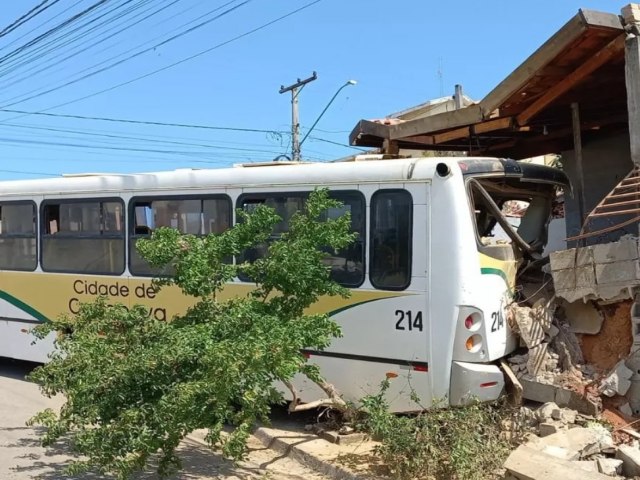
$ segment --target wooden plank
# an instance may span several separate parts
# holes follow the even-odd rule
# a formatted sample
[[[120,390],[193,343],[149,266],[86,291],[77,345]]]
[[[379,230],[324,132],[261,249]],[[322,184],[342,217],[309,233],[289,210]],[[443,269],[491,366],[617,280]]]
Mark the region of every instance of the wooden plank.
[[[575,86],[604,64],[624,48],[624,36],[622,33],[609,43],[588,60],[580,65],[576,70],[555,85],[517,116],[517,121],[519,125],[523,125],[527,124],[529,120],[560,96],[568,91]]]
[[[636,165],[640,165],[640,38],[637,36],[631,36],[626,40],[625,49],[625,76],[627,95],[627,105],[629,121],[630,147],[632,161]]]
[[[601,217],[608,217],[613,216],[626,215],[636,213],[640,213],[640,208],[635,208],[637,209],[632,209],[622,210],[614,212],[608,212],[594,213],[590,214],[591,219],[592,218]]]
[[[640,192],[634,192],[632,193],[627,193],[610,195],[607,199],[616,199],[621,198],[636,197],[640,197]]]
[[[463,127],[446,132],[433,135],[434,143],[437,144],[445,143],[452,140],[466,138],[475,134],[481,134],[499,130],[507,129],[511,127],[513,123],[513,117],[505,117],[486,121],[467,127]]]
[[[505,117],[503,118],[499,118],[483,122],[479,124],[474,125],[473,129],[475,134],[480,134],[498,130],[507,129],[512,127],[514,123],[514,117]]]
[[[482,121],[481,109],[479,105],[472,105],[462,109],[434,115],[409,121],[389,127],[389,138],[393,140],[418,135],[422,135],[444,130],[473,124]]]
[[[466,126],[443,133],[433,135],[434,143],[437,144],[444,143],[452,140],[470,137],[470,126]]]
[[[406,137],[401,140],[404,142],[410,142],[427,145],[431,145],[435,144],[434,137],[430,135],[415,135],[417,136]]]
[[[598,209],[609,208],[616,208],[620,206],[631,205],[636,205],[640,203],[640,197],[639,199],[619,202],[613,203],[607,203],[600,205]],[[608,197],[608,198],[604,200],[608,200],[612,197]]]
[[[520,65],[491,91],[480,103],[484,115],[487,116],[492,111],[500,107],[502,103],[523,87],[529,79],[561,53],[564,49],[585,31],[586,27],[583,14],[579,13],[572,18]]]

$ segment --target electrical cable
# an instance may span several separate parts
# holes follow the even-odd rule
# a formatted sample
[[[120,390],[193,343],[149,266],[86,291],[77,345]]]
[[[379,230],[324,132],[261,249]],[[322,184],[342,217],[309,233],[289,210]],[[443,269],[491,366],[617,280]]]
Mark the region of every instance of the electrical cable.
[[[41,2],[26,13],[17,19],[11,24],[1,30],[0,31],[0,37],[3,37],[15,30],[33,18],[45,11],[52,6],[59,2],[61,0],[53,0],[53,2],[48,5],[45,5],[51,0],[42,0]]]
[[[104,72],[162,46],[183,36],[196,30],[233,12],[239,8],[249,3],[254,0],[245,0],[239,4],[231,7],[225,10],[221,13],[185,31],[175,35],[153,46],[147,48],[109,65],[62,84],[39,93],[28,96],[22,99],[3,104],[4,107],[11,106],[31,100],[53,92],[65,87],[73,85],[81,81]]]
[[[0,108],[0,111],[11,113],[23,114],[23,116],[35,115],[53,117],[77,119],[101,121],[107,122],[149,125],[172,127],[200,129],[244,132],[263,133],[276,134],[278,135],[290,133],[286,131],[233,127],[224,127],[207,125],[161,122],[114,118],[93,116],[86,116],[70,114],[62,114],[46,112],[42,111],[38,112],[13,109]],[[11,120],[0,121],[2,123]]]
[[[248,31],[234,37],[226,41],[217,44],[212,47],[206,49],[168,65],[155,70],[148,73],[91,94],[58,104],[39,111],[41,113],[87,99],[113,90],[151,76],[174,67],[191,60],[243,38],[266,28],[306,9],[322,1],[323,0],[314,0],[288,13]],[[13,117],[5,121],[15,120],[22,117]]]

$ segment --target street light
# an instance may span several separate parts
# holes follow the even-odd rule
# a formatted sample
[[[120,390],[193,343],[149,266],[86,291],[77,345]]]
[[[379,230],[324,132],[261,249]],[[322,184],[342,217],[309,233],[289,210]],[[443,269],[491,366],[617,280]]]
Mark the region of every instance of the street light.
[[[346,87],[351,85],[355,85],[358,83],[354,80],[349,80],[339,88],[333,96],[307,132],[302,140],[299,145],[301,147],[311,132],[328,109],[341,91]]]

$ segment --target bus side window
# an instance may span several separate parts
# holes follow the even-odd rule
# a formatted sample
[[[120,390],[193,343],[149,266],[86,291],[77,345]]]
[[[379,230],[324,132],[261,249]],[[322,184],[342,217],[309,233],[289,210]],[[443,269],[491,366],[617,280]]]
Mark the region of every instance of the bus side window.
[[[371,245],[370,278],[372,284],[375,288],[387,290],[402,290],[408,287],[411,279],[412,213],[412,197],[406,190],[380,190],[373,195],[371,203]]]
[[[34,271],[37,266],[36,243],[36,205],[32,202],[9,202],[0,204],[0,269],[10,270]]]
[[[174,228],[185,234],[199,235],[218,234],[222,233],[229,228],[230,224],[232,204],[230,198],[224,195],[216,195],[200,196],[191,195],[187,196],[173,196],[134,198],[132,202],[132,223],[130,227],[131,234],[129,244],[129,268],[133,275],[150,276],[159,275],[170,276],[174,274],[173,266],[166,266],[161,270],[150,266],[139,253],[136,246],[138,240],[149,236],[158,228],[163,227]]]
[[[327,219],[336,219],[349,212],[351,220],[351,232],[356,233],[356,237],[353,243],[346,247],[337,251],[326,250],[327,256],[323,262],[331,268],[330,274],[332,279],[344,287],[358,288],[364,281],[365,275],[364,269],[365,261],[365,227],[366,209],[364,196],[358,191],[330,191],[330,197],[342,202],[342,207],[329,209],[326,214]]]
[[[105,274],[103,275],[120,275],[124,271],[125,261],[125,236],[122,227],[124,223],[124,205],[121,199],[80,199],[59,201],[49,200],[43,201],[42,216],[42,270],[52,272]]]

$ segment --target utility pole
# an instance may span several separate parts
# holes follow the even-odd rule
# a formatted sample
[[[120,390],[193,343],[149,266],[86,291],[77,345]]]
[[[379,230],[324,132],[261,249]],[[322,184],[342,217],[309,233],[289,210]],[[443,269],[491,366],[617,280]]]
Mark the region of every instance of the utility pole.
[[[299,132],[300,123],[299,125],[298,104],[298,95],[303,87],[307,84],[317,79],[317,73],[314,71],[311,77],[302,80],[298,78],[296,83],[286,87],[282,85],[278,93],[282,94],[289,91],[292,93],[292,98],[291,102],[292,106],[292,125],[291,129],[292,135],[292,161],[301,161],[300,151]]]

